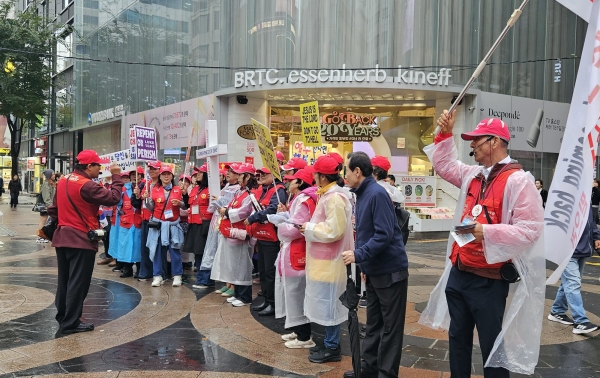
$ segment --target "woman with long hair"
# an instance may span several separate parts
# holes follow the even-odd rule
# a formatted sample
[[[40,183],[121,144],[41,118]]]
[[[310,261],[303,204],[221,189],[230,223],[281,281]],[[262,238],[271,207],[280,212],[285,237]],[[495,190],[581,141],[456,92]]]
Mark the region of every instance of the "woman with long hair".
[[[344,181],[339,174],[343,166],[338,159],[330,155],[325,155],[318,158],[314,166],[314,177],[317,187],[318,203],[310,222],[304,223],[299,230],[304,233],[307,244],[306,271],[305,314],[310,321],[325,326],[325,336],[324,345],[317,346],[311,349],[309,360],[315,363],[341,360],[340,339],[340,326],[347,318],[348,310],[344,307],[339,298],[345,290],[346,280],[346,270],[342,257],[342,251],[353,250],[352,207],[347,192],[343,187]]]
[[[277,235],[282,244],[276,264],[275,295],[275,318],[285,317],[285,328],[292,332],[281,336],[286,341],[285,346],[289,348],[310,348],[315,346],[311,336],[311,326],[310,321],[304,314],[304,302],[306,286],[306,274],[305,270],[306,258],[306,240],[299,230],[298,226],[310,221],[315,209],[317,200],[316,187],[312,186],[314,181],[312,167],[306,167],[289,176],[285,176],[288,180],[291,199],[289,203],[289,211],[285,213],[285,205],[279,204],[277,215],[268,215],[269,220],[277,226]]]
[[[254,165],[246,163],[242,164],[232,163],[228,168],[238,175],[238,181],[240,188],[226,208],[218,209],[223,217],[219,229],[226,240],[219,246],[212,271],[211,279],[229,283],[234,286],[234,294],[227,301],[237,308],[250,304],[252,300],[252,257],[253,249],[243,221],[248,218],[255,209],[250,196],[250,191],[258,186],[256,179]]]
[[[150,258],[153,262],[153,276],[152,287],[160,287],[167,275],[163,264],[168,250],[171,259],[171,272],[173,276],[173,287],[181,286],[183,270],[180,248],[182,247],[184,239],[183,232],[180,226],[180,209],[183,204],[182,199],[182,190],[174,184],[172,167],[164,164],[161,168],[159,184],[154,186],[149,197],[147,193],[143,193],[147,199],[146,205],[152,212],[149,224],[149,230],[147,243],[150,253]]]

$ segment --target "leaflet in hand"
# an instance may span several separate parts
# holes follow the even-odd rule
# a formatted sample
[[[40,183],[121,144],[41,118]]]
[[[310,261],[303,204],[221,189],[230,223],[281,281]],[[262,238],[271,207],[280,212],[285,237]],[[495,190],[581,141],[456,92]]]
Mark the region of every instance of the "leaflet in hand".
[[[467,244],[475,240],[475,237],[471,234],[457,234],[457,233],[453,231],[449,233],[452,235],[459,247],[462,247]]]

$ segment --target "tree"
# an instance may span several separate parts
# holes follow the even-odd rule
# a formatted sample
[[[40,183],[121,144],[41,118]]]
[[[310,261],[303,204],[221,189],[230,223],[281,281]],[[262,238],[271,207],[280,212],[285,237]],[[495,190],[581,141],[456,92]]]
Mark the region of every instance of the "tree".
[[[58,31],[61,25],[49,24],[45,18],[37,14],[39,0],[33,0],[24,12],[15,12],[11,19],[11,10],[15,9],[16,0],[0,0],[0,77],[0,115],[6,116],[11,136],[12,177],[18,173],[18,158],[21,146],[21,137],[24,129],[35,127],[39,123],[38,118],[48,114],[51,106],[50,97],[52,82],[53,50],[60,39],[55,36],[60,35]]]

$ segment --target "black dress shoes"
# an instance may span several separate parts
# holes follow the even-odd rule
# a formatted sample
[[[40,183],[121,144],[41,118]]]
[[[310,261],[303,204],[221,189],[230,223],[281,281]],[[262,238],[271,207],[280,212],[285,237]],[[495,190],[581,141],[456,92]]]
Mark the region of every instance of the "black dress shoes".
[[[376,372],[367,371],[361,368],[360,377],[363,378],[376,378],[379,374]],[[347,371],[343,374],[343,378],[355,378],[356,376],[353,370],[349,371]]]
[[[263,310],[258,313],[259,316],[273,316],[275,313],[275,306],[269,303],[268,304]]]
[[[268,307],[269,303],[266,301],[265,301],[261,304],[259,304],[251,306],[251,309],[254,311],[261,311]]]
[[[132,277],[133,275],[133,269],[127,269],[125,268],[122,272],[120,276],[122,278]]]
[[[61,333],[65,335],[76,333],[92,331],[94,330],[94,324],[81,322],[76,328],[72,329],[65,330],[63,329]]]

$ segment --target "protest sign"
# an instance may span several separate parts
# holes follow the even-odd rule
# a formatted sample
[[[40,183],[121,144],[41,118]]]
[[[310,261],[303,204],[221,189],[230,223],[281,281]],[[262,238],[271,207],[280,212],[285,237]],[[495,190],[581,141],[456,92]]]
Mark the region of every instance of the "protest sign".
[[[600,133],[600,3],[596,0],[593,4],[586,36],[581,56],[580,64],[564,135],[554,176],[549,192],[544,215],[545,254],[546,259],[560,265],[546,282],[550,284],[556,283],[570,259],[586,225],[589,213],[594,166]]]
[[[122,172],[132,171],[136,169],[136,163],[131,157],[130,150],[124,150],[100,156],[103,159],[109,159],[110,163],[105,165],[101,165],[101,169],[100,173],[99,178],[111,177],[112,175],[110,172],[110,167],[112,163],[116,163],[120,167]]]
[[[134,132],[132,136],[130,130],[130,139],[131,147],[130,152],[133,160],[152,161],[157,161],[157,154],[156,133],[153,128],[144,127],[136,125],[132,129]]]
[[[309,103],[300,104],[300,113],[302,136],[302,141],[305,146],[322,146],[321,125],[319,114],[318,101],[308,102]]]
[[[270,170],[274,177],[280,180],[282,179],[274,150],[274,147],[269,129],[263,124],[253,119],[251,119],[259,151],[263,162],[263,166]]]

